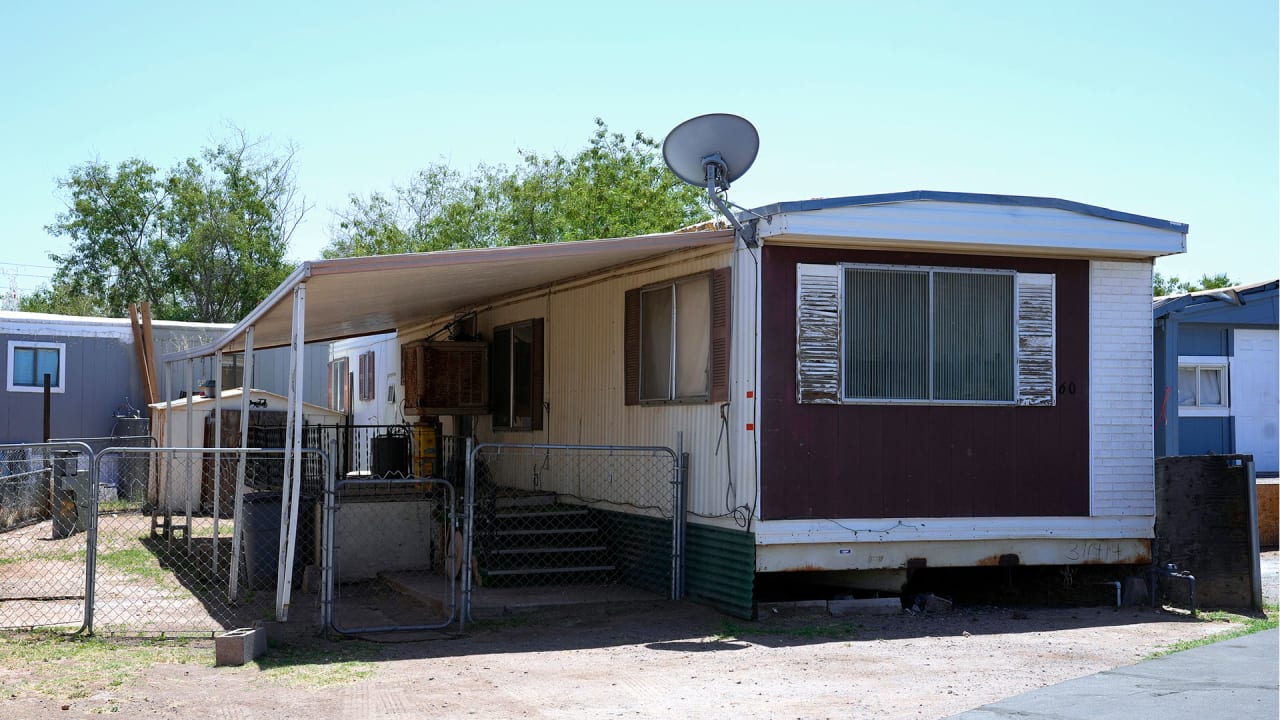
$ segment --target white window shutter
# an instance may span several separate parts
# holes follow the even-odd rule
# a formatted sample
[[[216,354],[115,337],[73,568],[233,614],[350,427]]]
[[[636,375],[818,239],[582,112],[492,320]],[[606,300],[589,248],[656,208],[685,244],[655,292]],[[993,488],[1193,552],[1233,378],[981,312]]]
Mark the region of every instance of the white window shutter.
[[[1017,274],[1017,401],[1019,405],[1052,406],[1056,404],[1055,279],[1054,274]]]
[[[797,264],[797,402],[802,403],[821,403],[834,404],[840,402],[840,267],[836,265]]]

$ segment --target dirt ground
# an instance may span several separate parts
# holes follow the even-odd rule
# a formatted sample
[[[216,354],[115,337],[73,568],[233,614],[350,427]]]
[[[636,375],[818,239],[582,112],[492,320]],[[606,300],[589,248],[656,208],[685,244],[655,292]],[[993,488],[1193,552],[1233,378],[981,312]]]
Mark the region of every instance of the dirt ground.
[[[114,687],[106,680],[78,699],[51,698],[20,690],[0,699],[0,715],[17,718],[62,718],[107,712],[130,718],[211,718],[220,719],[486,717],[568,718],[709,716],[743,718],[941,718],[1035,688],[1133,663],[1172,643],[1225,631],[1231,626],[1143,608],[964,608],[946,614],[830,617],[812,610],[784,611],[757,622],[733,620],[693,604],[657,602],[623,607],[544,611],[488,623],[461,637],[441,637],[409,643],[383,644],[293,636],[270,652],[277,660],[235,668],[213,668],[211,646],[189,664],[160,664]],[[283,654],[301,661],[361,659],[346,682],[324,686],[273,673]],[[57,668],[0,666],[0,687],[23,688],[31,677]]]

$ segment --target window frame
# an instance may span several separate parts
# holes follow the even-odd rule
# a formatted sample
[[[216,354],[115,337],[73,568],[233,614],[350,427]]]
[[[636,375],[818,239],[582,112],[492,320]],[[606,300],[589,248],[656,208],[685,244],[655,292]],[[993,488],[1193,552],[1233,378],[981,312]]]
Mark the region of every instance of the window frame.
[[[911,405],[984,406],[1004,407],[1019,405],[1018,388],[1018,310],[1019,304],[1018,271],[1009,269],[949,266],[885,264],[842,262],[836,264],[838,269],[840,317],[839,322],[839,403],[855,405]],[[870,398],[850,397],[846,385],[846,365],[850,356],[845,315],[848,270],[925,273],[928,277],[927,302],[927,335],[928,355],[926,359],[928,398]],[[1008,400],[940,399],[934,397],[936,391],[934,362],[936,353],[934,323],[935,273],[1000,275],[1011,277],[1012,291],[1010,306],[1009,327],[1012,340],[1010,363],[1012,370]]]
[[[1225,357],[1211,357],[1183,356],[1178,359],[1178,384],[1175,388],[1179,415],[1208,417],[1219,416],[1226,416],[1230,414],[1230,366],[1229,359]],[[1205,404],[1201,402],[1202,394],[1201,372],[1205,370],[1220,372],[1221,379],[1220,396],[1221,402],[1216,404]],[[1195,404],[1181,404],[1181,372],[1186,369],[1194,369],[1196,373]]]
[[[524,432],[539,431],[543,429],[544,399],[543,393],[544,343],[544,318],[529,318],[524,320],[494,326],[492,330],[493,337],[490,358],[491,379],[490,384],[491,426],[494,431],[511,432]],[[527,327],[530,340],[527,386],[529,390],[529,415],[517,415],[515,411],[516,393],[515,375],[517,371],[513,350],[516,337],[515,329]],[[498,349],[498,335],[504,331],[508,333],[508,346],[504,352]],[[507,423],[499,424],[498,405],[505,402]],[[506,379],[500,382],[498,377],[505,369]]]
[[[15,355],[17,350],[44,350],[53,349],[58,351],[58,376],[56,382],[51,382],[50,393],[64,393],[66,388],[67,363],[66,344],[61,343],[37,341],[9,340],[7,350],[8,369],[6,375],[8,392],[33,393],[43,393],[44,389],[42,381],[34,385],[17,383],[15,377]]]

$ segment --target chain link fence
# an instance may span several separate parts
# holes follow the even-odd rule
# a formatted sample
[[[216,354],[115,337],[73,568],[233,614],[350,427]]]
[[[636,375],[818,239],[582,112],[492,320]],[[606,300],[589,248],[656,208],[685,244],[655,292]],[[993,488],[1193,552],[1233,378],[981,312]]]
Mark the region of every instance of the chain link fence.
[[[680,524],[673,520],[683,516],[683,492],[676,454],[670,448],[542,445],[481,444],[470,454],[469,491],[471,522],[470,568],[464,593],[470,608],[485,604],[484,596],[514,589],[534,591],[543,599],[607,597],[604,588],[637,590],[668,597],[678,597]]]
[[[208,634],[276,618],[282,604],[289,616],[320,619],[320,521],[326,457],[317,450],[303,450],[303,479],[292,546],[292,572],[285,579],[289,545],[282,542],[282,528],[289,528],[282,490],[288,468],[283,450],[139,449],[112,448],[98,455],[98,475],[116,475],[146,487],[142,496],[99,503],[94,532],[93,583],[90,630],[111,634]]]
[[[93,482],[92,468],[82,474],[77,471],[82,460],[93,455],[83,443],[52,443],[0,447],[0,628],[58,627],[74,633],[86,624],[86,597],[89,591],[87,530],[90,524]]]

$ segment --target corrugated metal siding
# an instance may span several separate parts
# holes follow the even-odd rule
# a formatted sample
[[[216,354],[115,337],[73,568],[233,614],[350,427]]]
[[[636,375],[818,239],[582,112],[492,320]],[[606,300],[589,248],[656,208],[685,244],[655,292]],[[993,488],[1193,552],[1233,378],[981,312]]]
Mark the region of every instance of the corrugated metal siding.
[[[751,619],[754,613],[753,591],[755,567],[755,539],[752,533],[725,529],[697,523],[689,523],[686,535],[686,594],[688,599],[708,605],[735,617]]]
[[[729,265],[731,255],[728,249],[708,254],[688,253],[667,258],[655,267],[565,289],[555,289],[480,313],[478,323],[480,332],[487,340],[496,326],[540,317],[545,319],[546,423],[542,432],[493,432],[489,415],[477,417],[477,434],[482,442],[624,445],[657,445],[675,448],[677,432],[684,432],[684,447],[691,457],[690,510],[704,515],[726,515],[725,489],[727,452],[734,451],[734,477],[751,469],[739,457],[745,443],[734,442],[715,453],[722,426],[719,405],[711,402],[654,406],[624,406],[624,294],[629,289]],[[745,350],[739,321],[741,314],[736,307],[731,372],[736,381],[731,397],[741,397],[741,359],[754,357],[754,349]],[[753,504],[751,482],[734,482],[741,489],[734,504]],[[748,416],[734,415],[731,426],[743,427],[739,420],[751,421]],[[733,276],[735,288],[742,273]],[[415,339],[406,333],[401,342]]]

